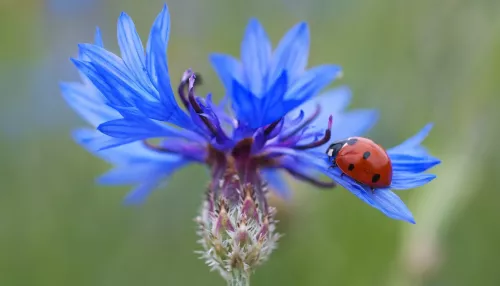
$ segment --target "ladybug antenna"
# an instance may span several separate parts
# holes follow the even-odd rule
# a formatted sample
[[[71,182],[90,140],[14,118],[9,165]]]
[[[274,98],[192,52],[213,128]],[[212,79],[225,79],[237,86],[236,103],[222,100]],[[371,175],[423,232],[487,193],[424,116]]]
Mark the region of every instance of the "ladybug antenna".
[[[303,129],[312,123],[319,115],[321,111],[321,106],[318,104],[317,104],[314,112],[307,118],[297,127],[291,132],[281,137],[280,136],[280,141],[285,141],[291,137],[295,135]]]
[[[314,141],[308,144],[295,146],[294,149],[301,150],[303,150],[315,148],[320,146],[329,142],[331,138],[331,130],[333,123],[333,118],[331,114],[328,121],[328,126],[323,137],[320,139],[316,141]]]

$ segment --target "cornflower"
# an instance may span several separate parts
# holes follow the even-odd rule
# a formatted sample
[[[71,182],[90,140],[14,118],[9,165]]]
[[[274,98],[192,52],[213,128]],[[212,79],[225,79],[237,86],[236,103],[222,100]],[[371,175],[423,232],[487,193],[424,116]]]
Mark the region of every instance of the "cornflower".
[[[98,178],[99,183],[114,185],[132,184],[137,186],[124,198],[127,204],[141,203],[173,173],[190,164],[197,163],[205,165],[210,170],[210,179],[197,221],[202,249],[201,253],[207,264],[220,272],[230,285],[248,285],[250,275],[254,269],[268,259],[279,237],[275,230],[275,209],[267,203],[267,194],[271,191],[284,198],[290,198],[290,192],[285,181],[284,173],[320,188],[330,189],[340,184],[363,200],[391,217],[412,222],[413,218],[403,202],[390,190],[376,190],[368,194],[365,188],[328,167],[328,159],[324,151],[328,143],[351,136],[361,135],[375,124],[379,114],[372,109],[345,111],[352,95],[347,87],[341,87],[319,94],[327,86],[341,75],[341,68],[336,65],[322,65],[306,70],[309,47],[309,32],[307,24],[303,22],[296,25],[287,32],[274,51],[264,29],[255,18],[249,21],[241,47],[241,61],[224,54],[212,54],[210,59],[226,90],[226,95],[221,102],[215,104],[210,93],[203,98],[196,93],[197,76],[190,68],[182,75],[176,90],[181,107],[176,100],[169,75],[166,52],[170,28],[170,16],[166,4],[153,24],[145,50],[130,16],[122,12],[118,20],[118,41],[121,57],[105,49],[98,28],[93,44],[79,44],[79,57],[72,60],[82,76],[82,83],[61,83],[62,93],[69,105],[94,128],[76,129],[73,135],[76,141],[92,153],[113,164],[115,168]],[[393,188],[414,188],[429,182],[434,176],[420,174],[438,162],[419,146],[424,135],[420,134],[390,151],[395,171]],[[152,138],[160,138],[159,143],[151,143]]]

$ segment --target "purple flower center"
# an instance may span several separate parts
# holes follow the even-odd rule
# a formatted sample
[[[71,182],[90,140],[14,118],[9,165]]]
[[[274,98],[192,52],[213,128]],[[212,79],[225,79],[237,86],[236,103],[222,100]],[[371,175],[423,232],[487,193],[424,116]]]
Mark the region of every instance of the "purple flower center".
[[[178,144],[161,144],[157,146],[145,141],[146,146],[156,151],[181,154],[187,157],[195,158],[207,164],[211,171],[212,178],[210,187],[216,194],[220,191],[219,182],[226,176],[238,176],[238,185],[233,188],[225,187],[223,196],[232,201],[239,200],[241,195],[241,189],[248,185],[253,186],[258,200],[265,204],[264,192],[262,187],[265,183],[260,174],[260,170],[266,168],[281,168],[295,177],[323,188],[331,188],[336,185],[333,181],[323,182],[297,168],[287,151],[305,150],[319,147],[327,143],[331,138],[332,117],[330,116],[326,130],[320,132],[315,128],[311,128],[311,124],[320,113],[319,105],[314,112],[306,117],[302,111],[296,118],[283,117],[265,126],[255,129],[249,128],[247,123],[238,121],[226,113],[223,107],[219,107],[212,103],[210,95],[205,99],[195,94],[196,76],[191,70],[187,70],[184,74],[178,87],[178,94],[183,105],[189,112],[198,130],[192,130],[206,139],[201,142],[178,142]],[[226,193],[238,189],[239,193]]]

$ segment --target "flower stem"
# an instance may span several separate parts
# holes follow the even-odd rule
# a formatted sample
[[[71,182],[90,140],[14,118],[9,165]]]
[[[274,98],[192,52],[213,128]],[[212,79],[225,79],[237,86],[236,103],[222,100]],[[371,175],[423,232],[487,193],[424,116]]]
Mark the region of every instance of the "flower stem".
[[[230,278],[228,281],[228,286],[250,286],[250,279],[249,274],[243,271],[234,269]]]

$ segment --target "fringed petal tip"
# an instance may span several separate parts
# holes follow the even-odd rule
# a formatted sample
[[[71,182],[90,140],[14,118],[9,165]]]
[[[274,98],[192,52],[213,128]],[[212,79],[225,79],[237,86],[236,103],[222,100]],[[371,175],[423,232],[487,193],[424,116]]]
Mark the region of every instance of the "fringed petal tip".
[[[393,166],[393,182],[392,187],[399,190],[419,187],[424,185],[436,178],[436,175],[423,173],[442,163],[441,160],[431,155],[421,144],[422,142],[428,135],[433,126],[433,123],[429,123],[416,134],[399,145],[388,150],[388,153]]]
[[[418,156],[422,156],[422,157],[426,156],[430,157],[431,156],[427,150],[421,145],[423,141],[429,134],[434,124],[432,123],[428,123],[417,133],[400,144],[387,150],[388,154],[405,154]]]

